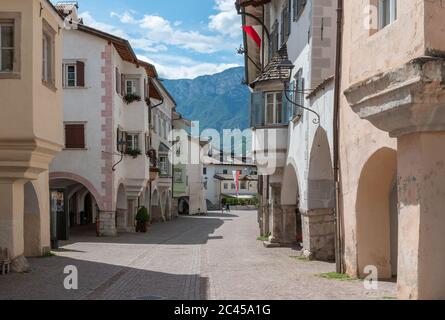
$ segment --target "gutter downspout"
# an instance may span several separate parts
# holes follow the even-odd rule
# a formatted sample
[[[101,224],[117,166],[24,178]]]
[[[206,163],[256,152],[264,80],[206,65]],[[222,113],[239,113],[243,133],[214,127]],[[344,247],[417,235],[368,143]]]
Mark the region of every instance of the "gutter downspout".
[[[342,239],[342,214],[340,208],[340,197],[341,193],[340,186],[340,167],[339,142],[340,120],[339,114],[340,102],[341,72],[342,35],[343,17],[343,0],[338,0],[337,13],[337,29],[336,50],[335,73],[335,90],[334,99],[333,122],[334,144],[333,148],[334,158],[335,200],[335,228],[336,232],[335,243],[336,269],[338,273],[344,273],[343,258],[343,254],[342,250],[343,246]]]

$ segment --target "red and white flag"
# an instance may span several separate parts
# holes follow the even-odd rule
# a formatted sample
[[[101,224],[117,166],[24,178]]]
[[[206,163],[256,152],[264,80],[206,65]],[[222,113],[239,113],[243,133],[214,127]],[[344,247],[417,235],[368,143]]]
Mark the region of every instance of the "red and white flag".
[[[260,34],[261,32],[257,29],[262,27],[254,26],[244,26],[242,27],[245,33],[261,48],[262,40],[260,36]]]

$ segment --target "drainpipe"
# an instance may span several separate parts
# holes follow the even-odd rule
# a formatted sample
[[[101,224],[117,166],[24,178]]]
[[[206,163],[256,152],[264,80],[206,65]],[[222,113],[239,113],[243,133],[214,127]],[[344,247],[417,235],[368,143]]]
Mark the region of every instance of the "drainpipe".
[[[342,216],[340,208],[340,173],[339,140],[340,122],[339,113],[340,103],[341,71],[342,36],[343,14],[343,0],[338,0],[337,15],[337,33],[336,50],[335,73],[335,89],[334,100],[333,123],[333,135],[334,143],[333,147],[334,159],[335,198],[335,217],[336,231],[335,244],[336,268],[338,273],[344,273],[342,245]]]

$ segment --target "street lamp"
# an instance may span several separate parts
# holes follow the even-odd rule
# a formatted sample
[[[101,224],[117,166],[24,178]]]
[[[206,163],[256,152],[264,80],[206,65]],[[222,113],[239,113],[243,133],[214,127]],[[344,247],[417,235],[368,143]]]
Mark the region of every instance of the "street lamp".
[[[313,119],[313,123],[317,125],[319,125],[321,120],[321,118],[319,114],[315,111],[311,109],[305,107],[293,101],[289,98],[288,93],[289,92],[288,87],[288,82],[284,77],[283,79],[281,70],[287,71],[291,74],[292,70],[296,67],[295,66],[289,59],[285,59],[280,62],[277,67],[279,72],[279,76],[284,85],[284,91],[286,100],[297,107],[301,108],[310,112],[316,115],[317,118]],[[304,94],[304,92],[301,93]]]

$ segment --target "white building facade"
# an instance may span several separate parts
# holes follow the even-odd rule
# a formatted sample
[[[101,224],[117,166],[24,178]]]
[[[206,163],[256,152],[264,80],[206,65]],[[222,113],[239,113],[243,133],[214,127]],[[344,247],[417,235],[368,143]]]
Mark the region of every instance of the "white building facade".
[[[333,80],[335,60],[336,9],[334,1],[310,0],[274,0],[270,1],[238,1],[237,5],[245,26],[253,26],[262,38],[261,48],[247,34],[245,39],[246,79],[252,91],[251,100],[251,125],[253,129],[253,149],[260,176],[259,186],[262,200],[259,216],[261,235],[270,235],[270,243],[276,245],[293,245],[300,242],[306,255],[313,259],[334,260],[335,234],[334,212],[335,204],[335,188],[332,163],[333,153]]]

